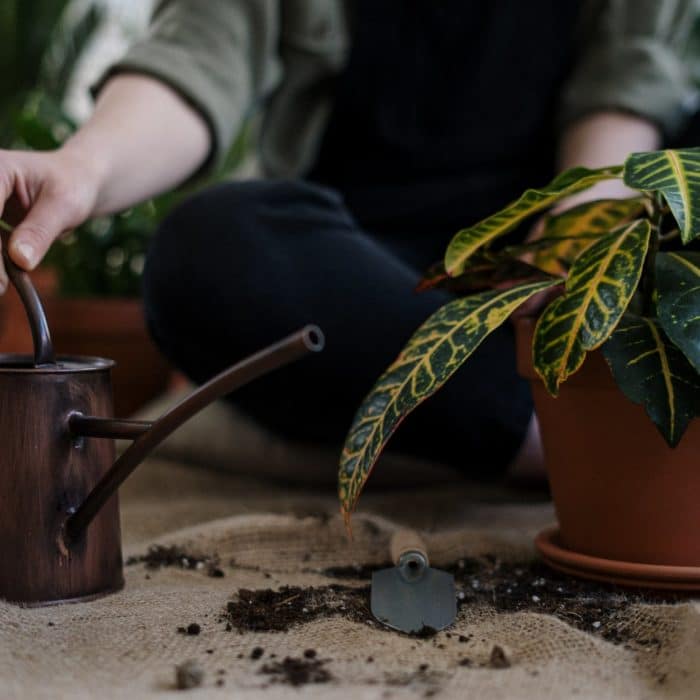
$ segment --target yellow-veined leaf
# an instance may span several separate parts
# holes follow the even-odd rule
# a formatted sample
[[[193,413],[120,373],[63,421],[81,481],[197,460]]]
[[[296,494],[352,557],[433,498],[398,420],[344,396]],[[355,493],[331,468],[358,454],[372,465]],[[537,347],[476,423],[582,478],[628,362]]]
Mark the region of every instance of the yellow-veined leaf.
[[[611,368],[615,381],[626,396],[635,403],[643,405],[646,411],[670,446],[677,445],[691,420],[700,414],[700,377],[679,349],[670,342],[656,320],[627,313],[623,318],[612,335],[602,347],[603,354]]]
[[[656,283],[658,295],[657,305],[659,321],[668,336],[682,352],[699,373],[700,371],[700,253],[691,251],[657,253],[656,262]]]
[[[488,335],[501,325],[518,307],[539,292],[561,283],[561,280],[547,280],[522,285],[504,290],[495,290],[453,300],[434,313],[414,334],[396,360],[380,378],[359,408],[347,437],[341,457],[339,473],[339,493],[341,508],[347,523],[367,479],[381,451],[400,422],[419,404],[437,391],[474,351]]]
[[[587,352],[601,345],[610,335],[624,313],[638,285],[649,244],[651,226],[647,220],[637,220],[624,228],[602,237],[583,252],[572,265],[565,287],[565,293],[547,306],[537,322],[533,346],[533,359],[535,368],[550,393],[556,397],[561,383],[580,368]]]
[[[448,275],[455,276],[463,271],[470,256],[481,247],[511,230],[529,216],[548,207],[560,199],[586,189],[599,181],[620,177],[623,168],[616,166],[594,170],[580,167],[572,169],[560,174],[542,189],[529,189],[517,200],[508,205],[504,209],[474,225],[458,232],[451,241],[445,254],[445,267]]]
[[[575,206],[559,214],[547,215],[544,220],[542,236],[540,240],[544,243],[551,239],[559,239],[548,246],[544,246],[535,253],[533,265],[551,274],[564,274],[578,255],[596,240],[619,226],[636,218],[644,212],[647,199],[643,197],[612,200],[596,200]]]
[[[668,204],[678,224],[683,242],[687,243],[700,235],[700,148],[683,149],[636,153],[629,156],[624,165],[624,182],[631,188],[646,191],[660,191]]]

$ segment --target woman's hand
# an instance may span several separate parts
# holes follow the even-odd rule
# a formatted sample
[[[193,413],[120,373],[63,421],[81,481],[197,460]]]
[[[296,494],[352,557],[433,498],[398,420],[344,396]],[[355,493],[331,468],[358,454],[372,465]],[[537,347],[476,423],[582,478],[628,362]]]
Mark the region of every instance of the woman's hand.
[[[559,150],[560,171],[579,166],[598,168],[622,163],[631,152],[653,150],[660,146],[660,134],[656,126],[645,119],[632,115],[613,112],[591,114],[569,126],[562,135]],[[549,213],[557,214],[575,206],[600,199],[613,199],[633,197],[638,193],[630,189],[619,179],[603,180],[590,188],[558,202]],[[555,288],[534,296],[518,310],[517,315],[536,315],[562,290]],[[526,240],[530,242],[542,237],[544,226],[544,217],[535,223]],[[523,259],[527,262],[532,262],[533,254],[527,254]]]
[[[17,225],[9,240],[8,254],[19,267],[28,271],[36,267],[59,235],[81,224],[91,215],[96,203],[101,179],[96,163],[69,148],[51,152],[0,151],[0,213]],[[0,294],[5,292],[7,285],[7,277],[4,267],[0,263]]]

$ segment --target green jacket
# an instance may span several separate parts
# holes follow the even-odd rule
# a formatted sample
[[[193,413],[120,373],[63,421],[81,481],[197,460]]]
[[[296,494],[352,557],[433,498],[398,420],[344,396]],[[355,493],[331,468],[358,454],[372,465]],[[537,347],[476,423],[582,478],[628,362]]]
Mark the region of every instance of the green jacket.
[[[333,79],[345,65],[350,46],[349,21],[351,0],[162,0],[156,6],[149,35],[134,45],[123,59],[110,69],[100,84],[114,72],[133,71],[153,75],[173,87],[204,116],[211,130],[213,144],[210,164],[223,157],[248,115],[260,111],[259,152],[264,173],[271,176],[294,176],[311,166],[331,107]],[[575,68],[560,96],[559,123],[563,125],[585,114],[602,109],[616,109],[636,113],[657,122],[668,136],[675,135],[698,105],[693,73],[697,56],[691,40],[700,0],[586,0],[578,33],[579,49]]]

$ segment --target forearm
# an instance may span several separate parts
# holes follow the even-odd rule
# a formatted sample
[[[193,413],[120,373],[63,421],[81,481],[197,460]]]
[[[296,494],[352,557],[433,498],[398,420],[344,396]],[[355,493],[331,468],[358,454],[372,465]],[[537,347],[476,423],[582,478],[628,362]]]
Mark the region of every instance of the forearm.
[[[205,121],[178,95],[167,86],[149,77],[122,73],[109,81],[100,94],[93,115],[86,123],[61,149],[66,155],[75,157],[86,162],[97,181],[97,197],[91,215],[109,214],[126,208],[176,186],[197,170],[209,154],[211,137]]]
[[[581,166],[592,168],[598,168],[622,163],[630,153],[658,149],[661,142],[661,135],[657,126],[648,120],[629,114],[611,111],[594,113],[578,120],[564,130],[559,144],[558,165],[560,170]],[[600,198],[633,196],[634,192],[626,187],[620,180],[609,180],[600,183],[589,190],[566,201],[570,205],[582,201]]]

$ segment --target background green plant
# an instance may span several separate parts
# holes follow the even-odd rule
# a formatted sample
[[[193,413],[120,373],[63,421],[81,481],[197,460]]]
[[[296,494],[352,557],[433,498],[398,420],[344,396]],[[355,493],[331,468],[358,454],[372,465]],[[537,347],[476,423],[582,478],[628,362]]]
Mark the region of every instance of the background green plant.
[[[47,46],[59,39],[79,42],[81,33],[56,35],[69,0],[5,0],[0,6],[0,87],[3,97],[0,107],[0,140],[5,147],[13,143],[15,120],[29,95],[45,79],[48,88],[48,76],[44,77],[46,72],[44,60],[47,53]],[[96,10],[90,13],[92,22],[97,20]]]

